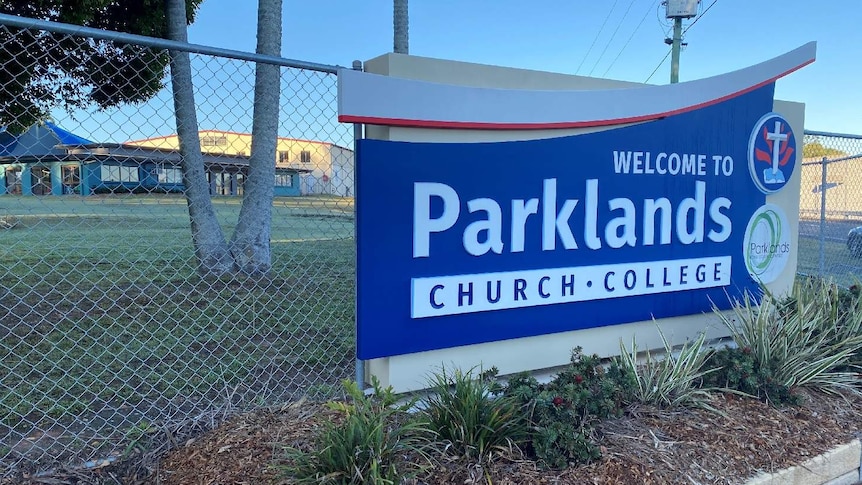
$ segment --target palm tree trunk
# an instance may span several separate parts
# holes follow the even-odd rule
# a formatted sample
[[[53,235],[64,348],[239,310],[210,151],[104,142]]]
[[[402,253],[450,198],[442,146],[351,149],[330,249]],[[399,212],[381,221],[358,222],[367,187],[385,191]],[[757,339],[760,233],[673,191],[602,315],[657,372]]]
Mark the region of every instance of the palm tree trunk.
[[[190,57],[188,52],[171,50],[170,55],[171,77],[178,137],[180,145],[181,163],[185,192],[189,213],[194,251],[198,264],[198,272],[204,275],[219,275],[229,272],[233,269],[233,264],[223,232],[218,222],[210,195],[201,152],[191,72]],[[185,0],[166,0],[168,25],[168,36],[171,40],[187,42],[187,16]]]
[[[394,53],[409,54],[409,38],[408,29],[409,25],[408,6],[408,0],[394,0],[393,24],[394,34]]]
[[[244,198],[237,225],[231,243],[231,250],[237,269],[244,273],[255,274],[267,273],[271,266],[271,251],[270,242],[279,113],[280,83],[281,70],[279,66],[257,62],[255,78],[252,135],[252,143],[248,177],[245,184]],[[257,36],[257,53],[279,57],[282,38],[282,0],[259,0]]]

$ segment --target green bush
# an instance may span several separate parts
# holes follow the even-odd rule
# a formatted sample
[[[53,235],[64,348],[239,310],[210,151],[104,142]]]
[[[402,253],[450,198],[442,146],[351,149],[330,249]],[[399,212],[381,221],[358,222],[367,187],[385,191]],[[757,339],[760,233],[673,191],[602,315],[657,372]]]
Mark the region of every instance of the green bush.
[[[493,368],[488,372],[474,375],[474,368],[464,372],[457,369],[448,374],[445,368],[432,376],[429,382],[430,395],[426,399],[425,413],[432,429],[439,438],[446,441],[448,449],[458,455],[477,460],[481,463],[492,459],[496,453],[515,449],[526,437],[527,423],[518,400],[510,396],[498,395],[502,389],[496,381],[497,370]]]
[[[779,298],[763,288],[759,304],[750,294],[744,295],[743,300],[735,302],[732,311],[728,314],[715,310],[729,330],[738,350],[726,350],[716,355],[708,364],[723,367],[708,384],[720,385],[756,396],[767,401],[778,403],[796,401],[794,390],[802,387],[823,392],[836,392],[842,390],[858,392],[858,376],[848,368],[862,346],[862,314],[856,309],[848,312],[842,309],[841,297],[833,285],[803,280],[795,285],[792,294],[786,298]]]
[[[711,354],[705,365],[716,368],[716,372],[704,377],[703,386],[726,389],[736,391],[776,404],[787,404],[796,405],[801,404],[801,396],[796,390],[780,383],[773,377],[770,366],[761,366],[755,358],[751,348],[725,347]]]
[[[856,283],[852,285],[847,289],[841,291],[840,295],[842,307],[845,309],[846,320],[842,323],[846,332],[851,333],[854,329],[857,333],[862,333],[862,282],[856,279]],[[850,359],[850,365],[857,371],[862,370],[862,348],[853,354]]]
[[[393,485],[422,471],[425,464],[429,464],[428,452],[431,448],[433,435],[426,422],[407,413],[415,404],[415,400],[399,404],[390,386],[382,390],[376,376],[372,381],[373,395],[367,397],[354,382],[348,381],[343,383],[353,403],[333,402],[328,406],[344,413],[345,417],[342,423],[324,422],[322,431],[316,438],[314,447],[310,452],[287,447],[286,454],[288,464],[280,467],[298,483],[331,484],[372,484]]]
[[[718,369],[705,365],[712,351],[704,349],[705,334],[701,333],[695,341],[684,345],[676,353],[659,329],[659,331],[664,348],[664,359],[655,359],[649,350],[645,352],[645,362],[638,364],[638,347],[633,337],[630,350],[620,340],[620,354],[618,358],[619,366],[632,376],[635,383],[632,394],[633,401],[668,408],[684,406],[712,409],[708,404],[711,399],[710,388],[703,386],[703,380]]]
[[[530,440],[525,450],[535,456],[543,467],[558,469],[572,465],[589,463],[600,458],[600,449],[591,437],[593,423],[598,420],[620,415],[626,402],[630,399],[630,390],[634,384],[631,376],[613,362],[606,371],[597,355],[584,356],[580,347],[573,350],[570,364],[547,384],[541,384],[533,377],[526,373],[518,374],[509,379],[503,395],[513,396],[526,406],[531,426]]]
[[[816,277],[797,278],[792,295],[784,300],[785,310],[791,312],[798,311],[799,307],[811,302],[815,307],[834,328],[834,332],[828,334],[828,344],[837,344],[849,338],[862,335],[862,294],[859,282],[848,288],[835,284],[831,279]],[[840,370],[850,370],[862,366],[862,353],[858,350],[851,355],[847,365]]]

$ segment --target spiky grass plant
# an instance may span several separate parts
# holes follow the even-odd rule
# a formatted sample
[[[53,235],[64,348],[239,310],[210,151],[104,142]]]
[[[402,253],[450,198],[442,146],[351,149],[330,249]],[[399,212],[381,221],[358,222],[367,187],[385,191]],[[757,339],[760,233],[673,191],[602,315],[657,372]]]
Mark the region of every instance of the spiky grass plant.
[[[756,372],[770,381],[760,385],[765,390],[776,386],[786,389],[806,388],[821,392],[834,393],[844,390],[859,393],[857,373],[846,370],[851,358],[862,348],[859,315],[847,315],[836,313],[834,289],[831,285],[796,284],[790,298],[780,298],[763,288],[759,303],[751,293],[744,294],[742,300],[735,301],[731,312],[726,313],[712,307],[729,331],[737,346],[753,359]],[[769,395],[759,396],[770,400]]]
[[[343,422],[325,422],[312,450],[306,451],[290,448],[286,449],[287,464],[280,468],[298,484],[369,484],[394,485],[417,474],[430,465],[429,452],[433,446],[433,433],[423,419],[407,414],[415,404],[415,400],[400,403],[390,387],[382,389],[378,380],[372,377],[373,394],[367,397],[353,381],[342,382],[352,402],[334,402],[329,404],[330,408],[343,412],[345,416]]]
[[[858,289],[858,283],[848,288],[844,288],[836,284],[830,279],[815,277],[797,278],[791,297],[784,301],[784,312],[799,312],[800,308],[808,304],[813,304],[829,325],[832,332],[829,336],[829,343],[837,343],[862,334],[862,293]],[[857,365],[862,364],[862,355],[857,351],[851,358],[849,363]]]
[[[448,449],[458,455],[484,463],[500,453],[516,450],[518,444],[526,437],[528,422],[516,398],[499,394],[502,389],[496,381],[496,369],[482,373],[473,368],[466,371],[457,368],[451,371],[442,368],[439,372],[433,373],[427,383],[431,394],[426,398],[424,411],[432,429],[447,445]]]
[[[675,352],[659,328],[664,351],[664,358],[656,358],[649,350],[645,351],[643,364],[638,362],[638,346],[633,336],[630,349],[620,339],[620,348],[619,365],[624,372],[632,376],[636,385],[631,395],[633,401],[665,408],[688,407],[698,407],[714,410],[709,404],[711,397],[711,389],[700,387],[704,377],[718,369],[705,369],[705,364],[711,352],[704,348],[705,334],[701,333],[697,339],[682,346],[679,350]]]

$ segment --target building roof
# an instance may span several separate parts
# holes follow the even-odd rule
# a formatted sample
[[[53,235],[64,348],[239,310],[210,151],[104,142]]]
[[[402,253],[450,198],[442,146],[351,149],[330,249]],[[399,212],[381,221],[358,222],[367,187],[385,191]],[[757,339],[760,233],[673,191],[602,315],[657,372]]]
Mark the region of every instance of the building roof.
[[[63,160],[84,162],[102,160],[108,157],[117,159],[179,163],[179,152],[175,149],[141,146],[136,144],[146,140],[121,143],[104,143],[94,142],[62,128],[50,121],[34,125],[23,133],[16,135],[0,129],[0,161],[5,162],[31,163],[50,160],[55,161]],[[248,166],[250,156],[236,154],[210,153],[203,151],[204,162],[211,165],[219,165]],[[313,143],[346,149],[332,143],[308,140],[299,140],[280,137],[279,139]],[[251,136],[250,134],[228,132],[215,130],[201,130],[201,134],[233,134]],[[312,172],[309,169],[278,166],[280,170],[289,169],[298,173]],[[172,134],[168,137],[159,137],[147,139],[152,140],[162,139],[177,136]]]
[[[0,131],[0,156],[6,156],[12,153],[16,146],[17,145],[18,137],[9,133],[5,131]]]
[[[277,139],[281,141],[289,141],[316,144],[330,146],[350,151],[353,151],[346,147],[331,142],[288,137],[278,136]],[[211,129],[199,129],[199,135],[210,134],[233,135],[252,137],[252,133],[248,133]],[[137,140],[130,140],[125,143],[132,145],[177,137],[178,135],[176,133],[168,135],[158,136]]]
[[[16,149],[20,145],[19,141],[23,138],[30,136],[37,138],[46,137],[48,138],[41,138],[47,141],[46,145],[80,145],[92,143],[91,141],[84,138],[59,127],[54,123],[50,121],[46,121],[40,125],[47,129],[47,133],[38,130],[40,124],[36,124],[23,133],[18,134],[14,134],[4,130],[0,131],[0,156],[10,156],[16,153]],[[25,155],[29,155],[30,148],[22,147],[22,150],[18,150],[18,156]],[[33,138],[30,138],[28,143],[32,143]]]
[[[74,134],[57,126],[49,121],[45,122],[45,126],[49,128],[57,137],[62,145],[79,145],[90,144],[94,142]]]

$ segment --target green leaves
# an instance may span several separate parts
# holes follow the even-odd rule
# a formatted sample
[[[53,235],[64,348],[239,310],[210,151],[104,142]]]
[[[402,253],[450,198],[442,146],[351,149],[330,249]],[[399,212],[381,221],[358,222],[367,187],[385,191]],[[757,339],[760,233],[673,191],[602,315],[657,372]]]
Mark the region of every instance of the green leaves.
[[[676,353],[659,328],[664,350],[664,358],[656,360],[649,350],[645,352],[645,360],[643,364],[638,364],[638,349],[634,336],[629,350],[620,339],[620,366],[633,376],[636,384],[633,394],[633,401],[669,408],[684,406],[699,407],[712,409],[708,404],[711,398],[709,389],[702,388],[701,384],[705,376],[717,370],[713,368],[704,370],[710,352],[704,350],[705,334],[701,333],[695,341],[685,344]]]
[[[3,88],[0,98],[0,125],[6,125],[11,133],[21,133],[38,121],[43,120],[53,108],[60,107],[68,110],[95,105],[102,108],[147,100],[160,91],[169,59],[166,51],[41,31],[4,27],[0,28],[0,84]],[[111,0],[71,1],[43,0],[35,1],[5,0],[0,8],[3,13],[156,37],[166,37],[167,25],[163,0]],[[202,0],[186,0],[187,10],[190,20]]]
[[[857,358],[862,345],[862,310],[859,298],[850,296],[827,281],[800,279],[794,286],[791,297],[780,299],[764,288],[759,306],[752,295],[746,294],[741,301],[736,302],[731,312],[715,311],[729,330],[737,346],[750,355],[754,374],[757,380],[756,396],[773,401],[776,397],[770,395],[770,391],[789,392],[796,388],[807,388],[821,392],[834,393],[842,390],[860,393],[858,375],[850,370],[851,359]]]
[[[597,460],[601,455],[599,447],[592,438],[592,426],[595,421],[621,414],[623,406],[628,399],[628,388],[633,386],[630,375],[613,361],[606,371],[598,355],[582,355],[582,348],[578,347],[573,350],[570,364],[546,384],[541,384],[533,377],[525,373],[518,374],[509,379],[504,394],[518,399],[528,413],[531,427],[527,449],[531,450],[542,466],[555,469],[564,468],[572,464],[585,464]]]
[[[446,440],[448,449],[460,456],[477,459],[481,463],[491,460],[495,454],[514,449],[526,437],[527,423],[515,397],[497,395],[499,387],[494,380],[496,369],[484,374],[474,375],[475,368],[465,371],[458,369],[448,372],[444,368],[429,379],[428,386],[431,392],[425,402],[425,412],[432,428],[442,440]]]
[[[294,478],[298,483],[331,484],[373,484],[393,485],[420,472],[428,462],[428,451],[431,446],[433,434],[422,416],[409,416],[408,411],[416,401],[399,402],[391,387],[381,388],[378,379],[372,378],[373,394],[367,397],[355,383],[346,380],[342,383],[351,399],[349,403],[337,402],[329,403],[329,408],[345,413],[343,422],[326,422],[321,433],[317,436],[315,448],[308,452],[291,448],[286,449],[288,464],[282,467],[283,471]]]

